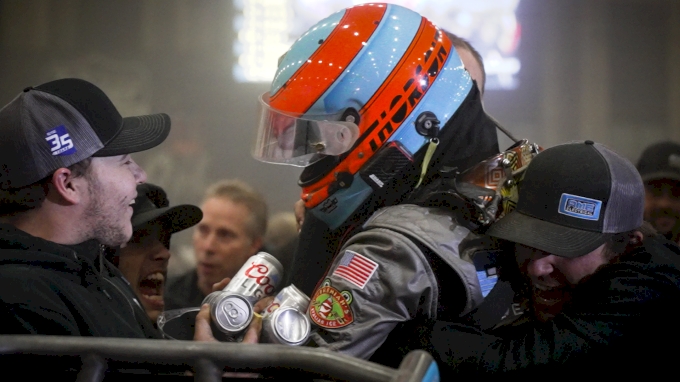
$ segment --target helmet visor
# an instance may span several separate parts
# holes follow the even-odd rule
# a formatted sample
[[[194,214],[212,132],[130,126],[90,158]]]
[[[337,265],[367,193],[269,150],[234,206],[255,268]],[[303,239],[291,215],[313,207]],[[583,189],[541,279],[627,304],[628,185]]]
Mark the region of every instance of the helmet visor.
[[[316,115],[305,118],[297,117],[271,108],[269,104],[269,93],[264,93],[259,99],[259,120],[257,136],[252,154],[255,159],[265,162],[305,167],[321,159],[325,156],[336,156],[347,152],[354,144],[359,136],[359,128],[354,122],[338,121],[341,115]]]

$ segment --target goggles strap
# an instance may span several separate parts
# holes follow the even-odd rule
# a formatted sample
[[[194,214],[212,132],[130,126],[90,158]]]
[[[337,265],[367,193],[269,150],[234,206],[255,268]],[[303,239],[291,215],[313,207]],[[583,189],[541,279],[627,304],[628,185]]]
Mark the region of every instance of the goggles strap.
[[[421,172],[419,180],[415,187],[416,190],[421,184],[426,174],[429,164],[436,149],[439,143],[439,138],[431,138],[429,141],[428,147],[422,163]]]

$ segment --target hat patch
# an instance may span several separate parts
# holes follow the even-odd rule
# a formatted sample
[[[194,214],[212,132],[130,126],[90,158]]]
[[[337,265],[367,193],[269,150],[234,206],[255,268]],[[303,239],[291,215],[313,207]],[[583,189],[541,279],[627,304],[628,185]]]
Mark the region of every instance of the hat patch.
[[[50,149],[53,156],[61,156],[74,154],[77,151],[71,139],[71,138],[64,125],[60,125],[51,130],[47,131],[45,139],[50,145]]]
[[[563,192],[558,209],[559,213],[580,219],[589,220],[597,220],[599,219],[602,202],[598,200],[583,197],[569,194]]]

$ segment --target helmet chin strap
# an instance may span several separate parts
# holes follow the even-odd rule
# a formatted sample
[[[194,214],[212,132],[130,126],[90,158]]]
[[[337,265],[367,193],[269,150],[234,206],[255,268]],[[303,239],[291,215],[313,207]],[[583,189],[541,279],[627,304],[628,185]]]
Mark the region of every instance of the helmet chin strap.
[[[418,183],[415,185],[414,189],[417,189],[422,183],[424,179],[428,169],[430,162],[439,143],[439,139],[435,137],[430,139],[425,156],[422,162],[420,175]]]

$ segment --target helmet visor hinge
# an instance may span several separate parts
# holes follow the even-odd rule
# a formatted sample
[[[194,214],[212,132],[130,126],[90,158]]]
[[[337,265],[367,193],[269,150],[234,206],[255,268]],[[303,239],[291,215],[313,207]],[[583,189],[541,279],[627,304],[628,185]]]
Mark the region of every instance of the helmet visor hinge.
[[[416,131],[421,135],[430,138],[434,138],[438,135],[440,127],[440,122],[437,118],[435,114],[429,111],[423,111],[417,118],[415,122]]]

